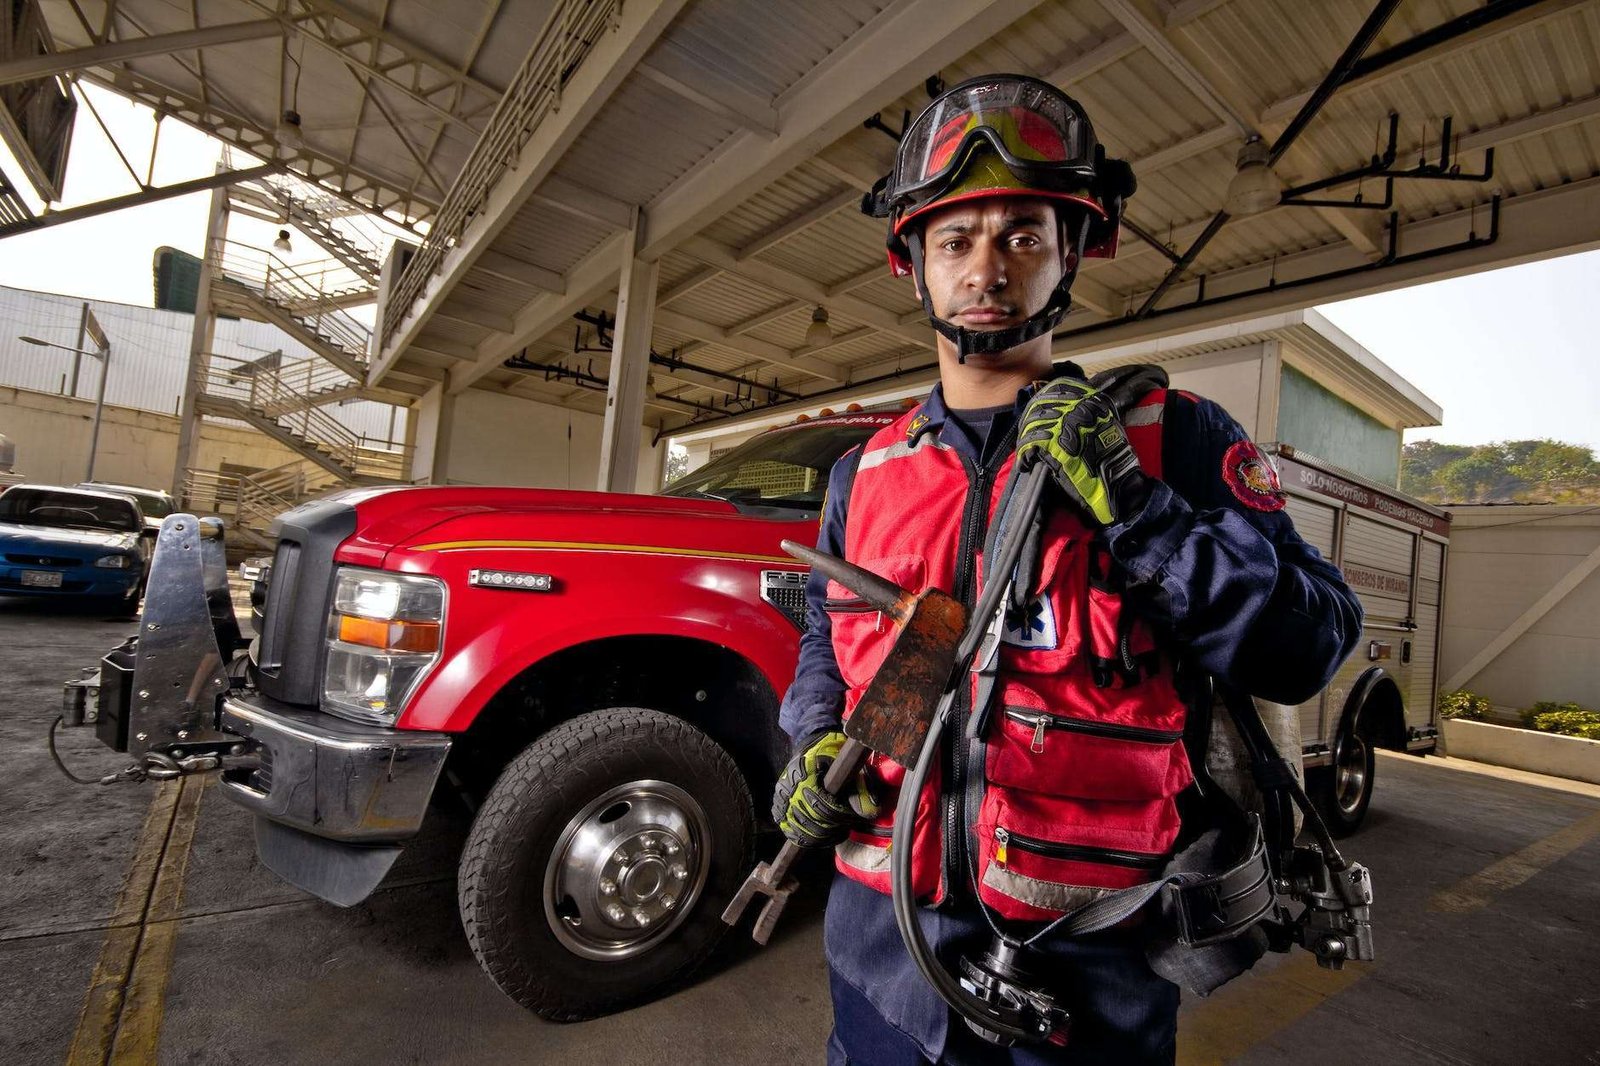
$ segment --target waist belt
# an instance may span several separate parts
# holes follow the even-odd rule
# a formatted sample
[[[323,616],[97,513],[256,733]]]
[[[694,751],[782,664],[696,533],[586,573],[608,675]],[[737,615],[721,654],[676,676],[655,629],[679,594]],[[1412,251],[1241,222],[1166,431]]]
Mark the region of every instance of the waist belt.
[[[1027,940],[1031,944],[1054,932],[1076,937],[1114,927],[1154,900],[1165,927],[1156,938],[1172,940],[1187,948],[1207,946],[1242,934],[1268,914],[1276,900],[1259,817],[1251,813],[1244,856],[1229,862],[1224,856],[1229,850],[1220,832],[1209,831],[1172,859],[1160,879],[1103,895],[1056,920]]]

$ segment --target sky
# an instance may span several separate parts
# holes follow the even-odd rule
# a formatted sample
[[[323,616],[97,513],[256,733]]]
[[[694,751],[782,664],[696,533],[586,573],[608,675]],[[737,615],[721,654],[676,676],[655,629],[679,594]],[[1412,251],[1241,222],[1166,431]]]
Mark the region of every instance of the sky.
[[[1600,448],[1600,302],[1599,250],[1320,306],[1332,322],[1444,407],[1442,426],[1406,432],[1407,441],[1426,439],[1458,444],[1545,437]],[[0,240],[0,285],[150,306],[153,301],[151,266],[154,249],[165,244],[198,255],[202,249],[210,193],[200,193]],[[81,107],[71,150],[65,207],[138,190],[88,109]],[[171,119],[163,125],[153,181],[159,186],[212,173],[221,148],[218,141]],[[134,168],[142,174],[148,163],[154,122],[150,111],[110,92],[84,86]],[[253,219],[234,217],[229,237],[263,248],[270,247],[277,227]],[[301,239],[287,259],[298,263],[324,257],[312,242]],[[22,174],[2,145],[0,165],[17,181]]]

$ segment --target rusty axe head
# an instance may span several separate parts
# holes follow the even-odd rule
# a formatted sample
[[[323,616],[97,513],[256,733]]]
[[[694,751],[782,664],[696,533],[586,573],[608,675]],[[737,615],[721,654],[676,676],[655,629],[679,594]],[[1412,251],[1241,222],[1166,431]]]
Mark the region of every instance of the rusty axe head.
[[[950,681],[966,620],[966,611],[960,602],[934,587],[916,594],[852,563],[787,540],[782,543],[785,550],[862,597],[869,604],[891,617],[901,632],[844,727],[845,734],[906,767],[913,765],[941,698]]]

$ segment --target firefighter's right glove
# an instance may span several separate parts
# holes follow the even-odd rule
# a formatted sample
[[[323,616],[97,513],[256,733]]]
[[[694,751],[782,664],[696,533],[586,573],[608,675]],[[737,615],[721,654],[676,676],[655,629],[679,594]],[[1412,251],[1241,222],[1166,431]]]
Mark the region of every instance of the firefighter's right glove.
[[[1103,528],[1125,520],[1141,511],[1150,493],[1150,478],[1142,472],[1112,401],[1080,378],[1060,377],[1039,388],[1022,414],[1017,449],[1018,462],[1026,469],[1042,463],[1067,495]]]
[[[802,847],[819,848],[832,846],[844,840],[852,828],[878,815],[879,804],[860,776],[843,797],[826,793],[822,781],[846,738],[842,732],[832,731],[823,734],[792,757],[779,779],[774,793],[772,815],[779,828],[789,840]]]

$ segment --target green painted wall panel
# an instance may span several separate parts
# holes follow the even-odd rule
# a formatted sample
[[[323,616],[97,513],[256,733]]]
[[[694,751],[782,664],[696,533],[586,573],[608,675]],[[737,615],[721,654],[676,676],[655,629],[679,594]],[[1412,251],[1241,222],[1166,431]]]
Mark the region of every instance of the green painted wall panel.
[[[1285,365],[1282,372],[1277,439],[1382,484],[1398,486],[1401,431],[1388,427],[1332,393],[1302,373]]]

